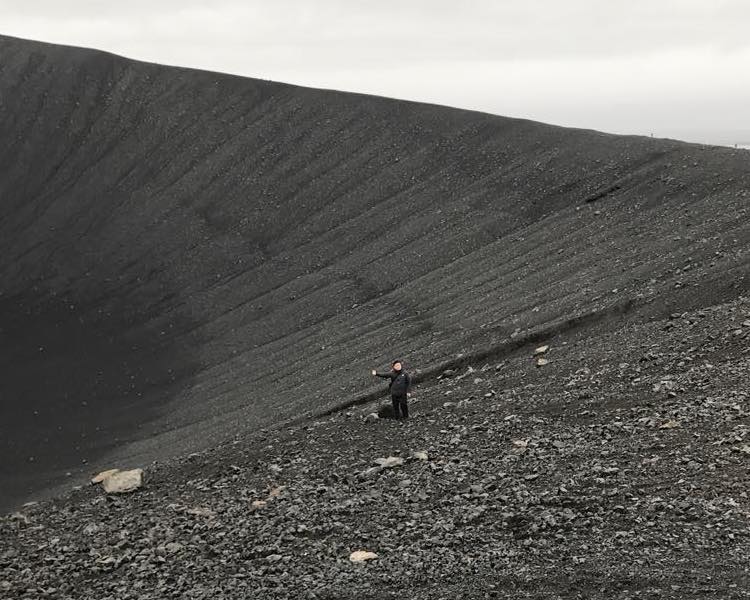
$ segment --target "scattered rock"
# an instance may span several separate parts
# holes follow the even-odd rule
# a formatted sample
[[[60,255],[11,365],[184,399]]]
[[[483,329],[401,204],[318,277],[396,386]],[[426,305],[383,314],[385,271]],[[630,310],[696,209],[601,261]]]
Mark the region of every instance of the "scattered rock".
[[[428,458],[428,453],[424,451],[416,451],[412,453],[412,457],[416,460],[427,461],[429,457]]]
[[[350,554],[349,560],[352,562],[359,563],[377,559],[378,555],[376,553],[369,551],[361,551],[355,551]]]
[[[206,508],[200,507],[193,507],[195,508],[190,508],[185,511],[188,514],[195,516],[212,519],[215,515],[214,511]]]
[[[374,422],[379,420],[380,418],[378,414],[373,412],[368,414],[364,417],[365,422]]]
[[[392,468],[398,466],[403,465],[404,459],[400,457],[390,456],[386,458],[377,458],[375,461],[379,466],[382,469]]]
[[[536,356],[544,354],[550,349],[550,345],[543,345],[541,346],[536,348],[534,354]]]
[[[536,361],[536,365],[537,367],[541,367],[546,365],[549,364],[549,360],[545,358],[541,357],[543,358],[538,358]]]
[[[91,479],[91,484],[99,484],[103,482],[107,478],[119,472],[119,469],[110,469],[99,473]]]
[[[120,471],[116,470],[112,473],[102,479],[101,483],[105,492],[109,494],[115,494],[130,493],[142,487],[143,485],[143,469],[132,469],[134,470]]]
[[[10,515],[10,519],[13,521],[21,522],[25,524],[29,524],[30,520],[27,516],[22,513],[18,512],[15,512]]]

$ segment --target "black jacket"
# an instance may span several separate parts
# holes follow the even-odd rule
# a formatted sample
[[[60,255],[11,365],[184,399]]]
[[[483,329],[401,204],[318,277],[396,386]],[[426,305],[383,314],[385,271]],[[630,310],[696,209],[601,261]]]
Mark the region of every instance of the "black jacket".
[[[410,389],[411,385],[411,379],[408,373],[403,369],[400,371],[393,370],[388,373],[375,373],[378,377],[390,379],[389,385],[389,389],[392,396],[399,397],[406,396]]]

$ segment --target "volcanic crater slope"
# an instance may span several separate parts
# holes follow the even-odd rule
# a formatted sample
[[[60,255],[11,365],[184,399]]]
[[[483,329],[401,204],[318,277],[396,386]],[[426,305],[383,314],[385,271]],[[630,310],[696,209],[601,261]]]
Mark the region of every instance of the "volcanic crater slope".
[[[29,506],[0,521],[0,590],[9,598],[233,599],[464,598],[651,599],[750,598],[750,499],[748,495],[750,448],[749,356],[750,299],[746,296],[728,303],[618,328],[602,327],[556,335],[547,340],[546,365],[538,368],[533,345],[519,348],[500,361],[478,361],[423,383],[412,399],[414,417],[406,422],[364,419],[377,403],[287,427],[255,434],[148,469],[147,486],[130,496],[108,496],[92,485],[56,502]],[[363,564],[351,561],[362,554],[370,559]]]
[[[736,300],[747,287],[749,152],[571,129],[424,104],[322,90],[137,62],[100,52],[0,37],[0,372],[1,505],[9,507],[54,485],[81,480],[96,468],[116,462],[144,463],[213,446],[233,435],[328,411],[376,390],[367,374],[396,356],[422,371],[425,384],[449,364],[462,368],[469,357],[491,359],[539,337],[592,327],[617,327]]]

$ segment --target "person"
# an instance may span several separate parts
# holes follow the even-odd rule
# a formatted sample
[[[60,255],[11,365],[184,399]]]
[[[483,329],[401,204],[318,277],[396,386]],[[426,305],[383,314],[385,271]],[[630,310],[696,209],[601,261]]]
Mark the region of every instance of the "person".
[[[393,407],[394,415],[396,419],[402,418],[407,420],[408,416],[408,397],[411,385],[411,377],[403,368],[401,360],[393,360],[391,372],[385,373],[380,373],[372,369],[372,375],[390,380],[389,386]]]

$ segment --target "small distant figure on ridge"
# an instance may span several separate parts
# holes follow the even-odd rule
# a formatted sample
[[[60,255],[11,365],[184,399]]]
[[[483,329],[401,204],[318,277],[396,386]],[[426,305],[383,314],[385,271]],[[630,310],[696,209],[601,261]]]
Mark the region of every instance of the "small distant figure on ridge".
[[[385,373],[380,373],[372,369],[372,375],[390,380],[389,387],[393,406],[394,416],[397,419],[401,418],[408,419],[408,398],[411,385],[411,377],[403,368],[401,360],[393,360],[391,372]]]

